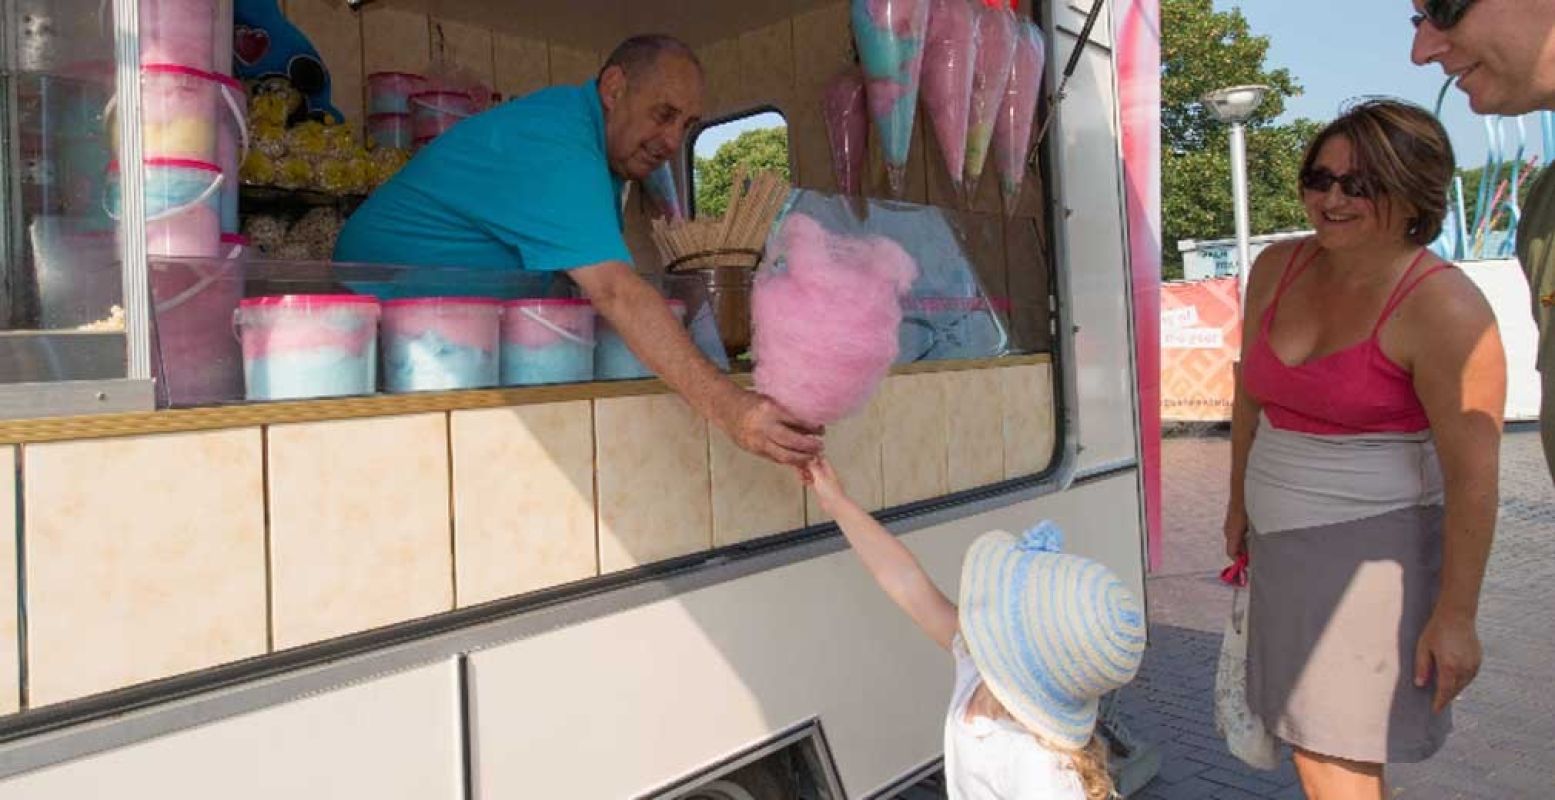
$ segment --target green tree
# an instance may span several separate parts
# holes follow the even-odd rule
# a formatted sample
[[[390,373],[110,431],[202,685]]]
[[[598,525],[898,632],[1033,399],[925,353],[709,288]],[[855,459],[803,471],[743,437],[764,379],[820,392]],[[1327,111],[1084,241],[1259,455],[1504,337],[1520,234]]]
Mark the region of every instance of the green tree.
[[[1178,240],[1230,237],[1235,232],[1229,156],[1229,131],[1199,99],[1213,89],[1242,84],[1265,84],[1272,89],[1247,126],[1247,138],[1250,227],[1255,234],[1306,228],[1296,177],[1305,145],[1320,127],[1318,123],[1303,119],[1281,125],[1273,121],[1284,112],[1286,99],[1303,91],[1287,69],[1266,66],[1269,37],[1253,34],[1239,9],[1215,12],[1211,0],[1162,0],[1162,183],[1163,273],[1169,279],[1182,276]]]
[[[726,209],[736,167],[744,166],[749,173],[758,170],[770,170],[778,172],[784,179],[790,179],[788,137],[786,127],[773,127],[746,131],[720,146],[711,158],[696,158],[694,164],[695,209],[698,216],[720,216]]]

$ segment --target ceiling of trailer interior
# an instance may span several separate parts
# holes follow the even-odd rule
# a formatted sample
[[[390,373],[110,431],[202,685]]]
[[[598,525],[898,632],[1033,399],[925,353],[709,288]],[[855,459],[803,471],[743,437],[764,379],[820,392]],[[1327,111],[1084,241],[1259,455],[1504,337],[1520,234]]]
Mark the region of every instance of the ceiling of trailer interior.
[[[369,5],[419,11],[437,18],[466,22],[496,31],[606,52],[629,35],[651,32],[673,34],[695,47],[736,37],[809,10],[843,0],[632,0],[373,0]]]

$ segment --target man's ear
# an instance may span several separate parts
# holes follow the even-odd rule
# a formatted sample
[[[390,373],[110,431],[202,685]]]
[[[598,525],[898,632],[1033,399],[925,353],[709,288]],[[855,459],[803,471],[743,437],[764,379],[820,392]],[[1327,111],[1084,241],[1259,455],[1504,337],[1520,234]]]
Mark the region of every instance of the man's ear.
[[[618,65],[612,65],[602,72],[599,79],[599,90],[603,106],[608,110],[613,109],[621,100],[625,94],[627,86],[627,77],[623,68]]]

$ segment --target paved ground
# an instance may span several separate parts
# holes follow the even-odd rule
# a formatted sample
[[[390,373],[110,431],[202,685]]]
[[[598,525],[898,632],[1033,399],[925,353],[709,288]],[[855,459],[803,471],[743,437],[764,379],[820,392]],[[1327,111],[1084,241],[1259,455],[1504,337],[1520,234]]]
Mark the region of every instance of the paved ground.
[[[1550,800],[1555,797],[1555,494],[1544,466],[1536,432],[1525,426],[1511,428],[1503,445],[1500,522],[1482,599],[1480,631],[1486,657],[1481,673],[1455,706],[1456,729],[1443,751],[1427,763],[1389,768],[1392,797],[1414,800],[1469,798],[1492,800]],[[1303,798],[1289,762],[1275,773],[1252,770],[1230,756],[1214,731],[1212,720],[1213,674],[1230,593],[1214,579],[1224,561],[1220,534],[1230,445],[1224,434],[1167,438],[1164,449],[1165,548],[1163,569],[1148,580],[1152,638],[1139,679],[1123,694],[1124,716],[1136,736],[1161,745],[1165,761],[1157,778],[1134,796],[1143,800],[1224,800],[1244,798]]]

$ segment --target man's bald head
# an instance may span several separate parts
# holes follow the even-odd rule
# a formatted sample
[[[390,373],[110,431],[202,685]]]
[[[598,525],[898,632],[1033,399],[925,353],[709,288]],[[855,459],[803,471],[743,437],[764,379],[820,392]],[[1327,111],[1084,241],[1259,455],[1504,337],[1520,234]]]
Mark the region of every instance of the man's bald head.
[[[642,179],[680,150],[687,133],[698,125],[703,111],[704,80],[701,65],[691,48],[674,37],[656,34],[631,37],[614,50],[599,75],[598,88],[605,117],[607,155],[613,172],[624,178]]]
[[[661,57],[671,56],[687,60],[698,73],[702,73],[702,65],[691,47],[675,37],[663,34],[643,34],[626,39],[615,48],[607,59],[600,72],[600,78],[612,67],[619,67],[632,83],[649,74],[657,66]]]

